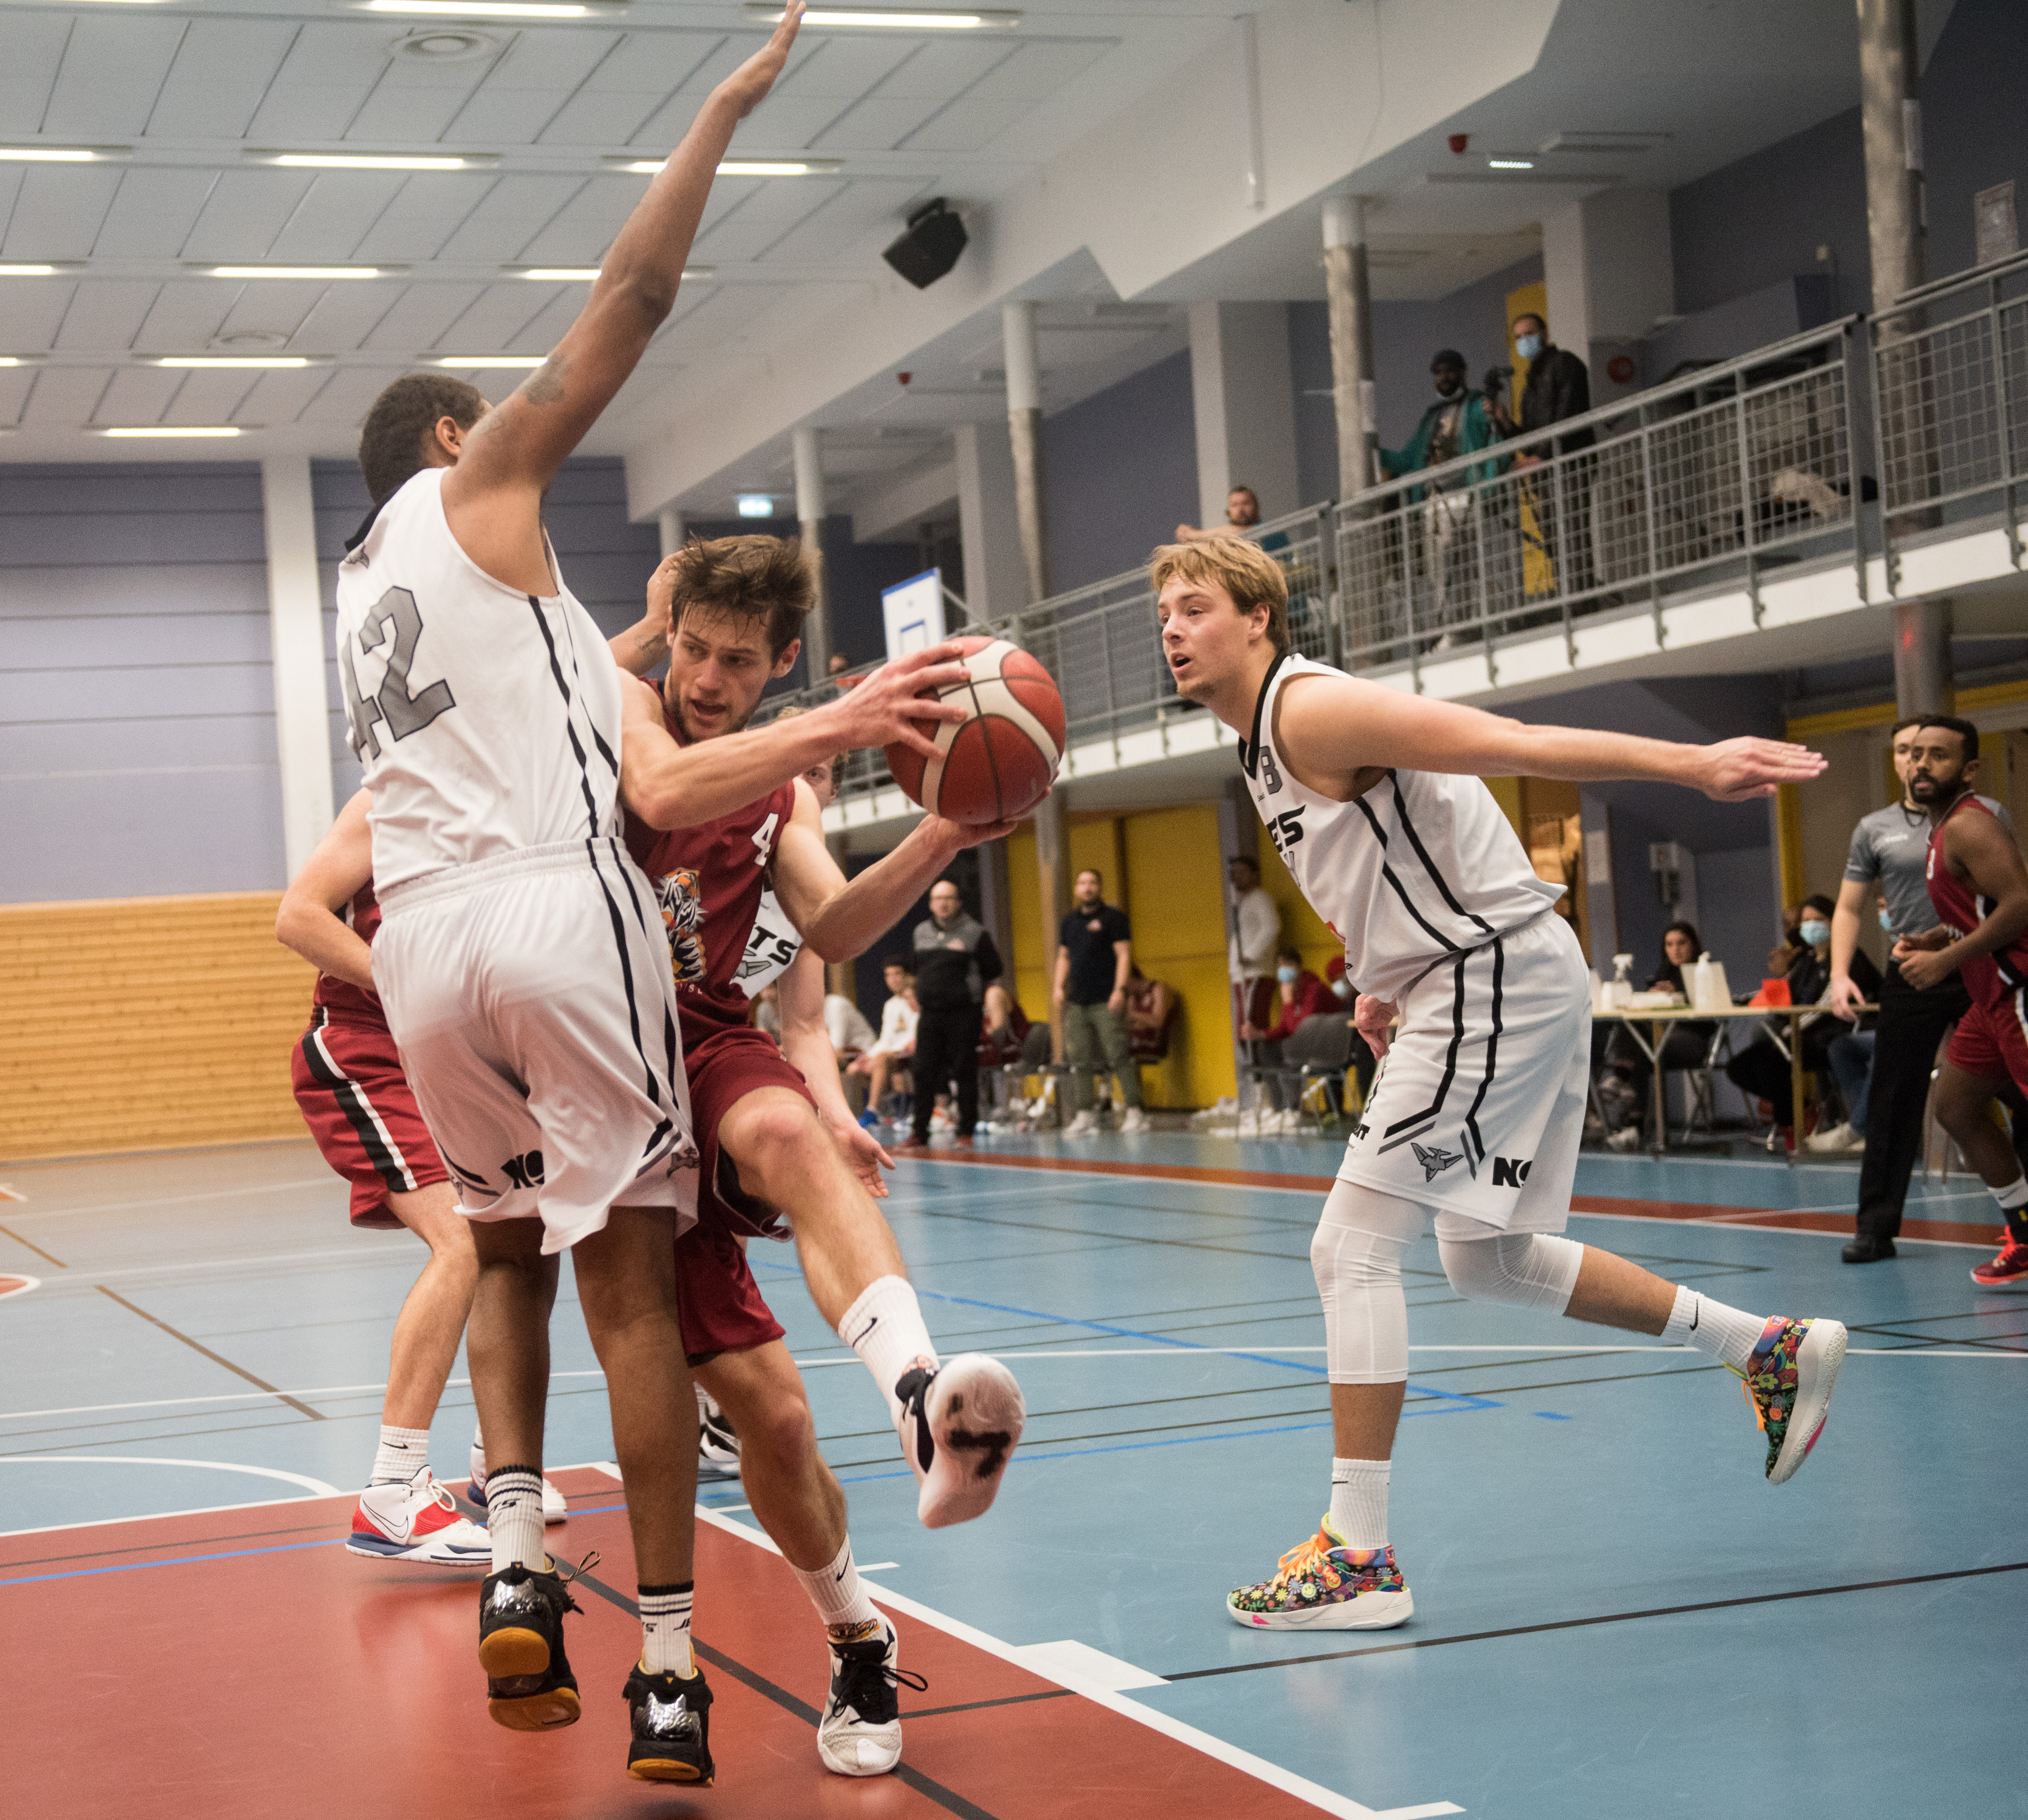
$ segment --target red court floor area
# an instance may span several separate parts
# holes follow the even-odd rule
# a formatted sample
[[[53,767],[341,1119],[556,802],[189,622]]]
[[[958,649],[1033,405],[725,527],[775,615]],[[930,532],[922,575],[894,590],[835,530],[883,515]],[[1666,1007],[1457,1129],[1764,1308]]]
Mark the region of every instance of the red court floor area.
[[[339,1547],[350,1500],[316,1500],[24,1535],[0,1540],[0,1633],[12,1641],[0,1677],[9,1744],[0,1776],[0,1809],[24,1819],[139,1814],[168,1820],[337,1815],[481,1820],[638,1815],[778,1820],[1293,1820],[1316,1807],[909,1615],[897,1615],[903,1666],[927,1678],[927,1692],[902,1694],[907,1752],[897,1776],[855,1781],[829,1775],[817,1762],[813,1729],[828,1670],[815,1617],[779,1559],[738,1536],[699,1523],[698,1633],[712,1685],[715,1788],[676,1792],[626,1778],[627,1713],[619,1692],[639,1641],[625,1514],[614,1482],[590,1470],[556,1474],[573,1508],[552,1545],[572,1559],[599,1552],[566,1633],[585,1716],[566,1731],[531,1737],[490,1723],[476,1655],[476,1577],[447,1569],[367,1561]]]

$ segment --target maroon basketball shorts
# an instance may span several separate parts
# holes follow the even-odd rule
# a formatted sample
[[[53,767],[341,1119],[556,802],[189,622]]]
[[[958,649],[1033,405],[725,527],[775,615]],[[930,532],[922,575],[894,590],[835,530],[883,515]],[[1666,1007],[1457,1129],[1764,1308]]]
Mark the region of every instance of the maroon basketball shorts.
[[[402,1224],[387,1205],[390,1193],[409,1192],[450,1179],[405,1078],[394,1040],[383,1023],[332,1019],[320,1007],[291,1058],[294,1092],[305,1122],[327,1163],[351,1183],[350,1218],[355,1227],[398,1230]]]
[[[677,1241],[678,1299],[686,1352],[694,1364],[722,1352],[748,1350],[783,1337],[783,1330],[765,1304],[735,1236],[779,1236],[779,1212],[741,1189],[735,1164],[718,1146],[720,1123],[741,1098],[764,1087],[783,1087],[815,1105],[800,1072],[786,1060],[772,1036],[751,1027],[685,1016],[681,1027],[694,1128],[701,1156],[698,1223]]]
[[[2028,990],[2018,990],[1991,1006],[1974,1003],[1960,1020],[1946,1048],[1946,1059],[1961,1071],[1991,1078],[2010,1078],[2024,1094],[2028,1094]]]

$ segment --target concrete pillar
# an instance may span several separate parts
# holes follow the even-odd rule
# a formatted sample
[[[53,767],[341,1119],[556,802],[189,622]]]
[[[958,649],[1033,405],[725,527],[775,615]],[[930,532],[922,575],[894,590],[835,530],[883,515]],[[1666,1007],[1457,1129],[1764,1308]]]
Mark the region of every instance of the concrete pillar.
[[[319,575],[309,459],[305,454],[264,457],[261,471],[270,620],[271,650],[287,872],[293,878],[334,820],[334,794],[320,579]]]
[[[1053,981],[1060,923],[1069,907],[1068,856],[1061,799],[1053,791],[1038,805],[1032,816],[1036,833],[1039,904],[1041,911],[1045,980]],[[1062,1013],[1052,997],[1046,1010],[1052,1034],[1053,1059],[1061,1062],[1064,1052]]]
[[[1323,230],[1339,471],[1338,498],[1347,498],[1372,485],[1377,478],[1375,368],[1368,258],[1364,217],[1364,198],[1331,195],[1323,201]]]
[[[953,430],[967,606],[975,623],[1007,617],[1029,603],[1029,580],[1016,504],[1017,490],[1012,438],[1005,424],[991,422],[957,424]]]
[[[1541,225],[1549,340],[1586,360],[1594,406],[1652,384],[1662,376],[1641,372],[1641,339],[1652,332],[1656,318],[1674,312],[1673,258],[1666,192],[1613,187],[1601,191],[1545,219]],[[1634,374],[1623,383],[1613,380],[1609,370],[1612,360],[1623,354],[1635,362]]]
[[[1955,695],[1952,646],[1952,616],[1951,601],[1945,597],[1896,602],[1894,650],[1897,718],[1953,712]]]
[[[664,507],[657,515],[661,554],[665,557],[674,553],[680,548],[685,536],[685,527],[683,513],[674,507]]]
[[[1006,970],[1006,980],[1009,990],[1012,991],[1014,961],[1012,911],[1011,907],[1009,871],[1005,842],[995,840],[975,849],[979,864],[979,895],[978,919],[992,936]]]
[[[1286,303],[1200,301],[1190,306],[1189,329],[1201,526],[1223,523],[1227,496],[1232,486],[1244,485],[1254,489],[1265,520],[1302,506],[1297,478],[1294,395]]]
[[[1926,224],[1915,0],[1857,0],[1862,94],[1861,109],[1874,309],[1881,312],[1925,281]]]
[[[805,622],[803,642],[806,679],[812,686],[827,676],[831,648],[827,580],[823,554],[823,531],[827,509],[818,435],[814,426],[798,426],[792,434],[797,512],[801,546],[815,568],[816,601]]]
[[[1036,303],[1023,300],[1003,305],[1003,337],[1009,431],[1015,482],[1017,526],[1027,574],[1028,605],[1047,598],[1052,591],[1047,558],[1044,479],[1040,435],[1042,411]]]

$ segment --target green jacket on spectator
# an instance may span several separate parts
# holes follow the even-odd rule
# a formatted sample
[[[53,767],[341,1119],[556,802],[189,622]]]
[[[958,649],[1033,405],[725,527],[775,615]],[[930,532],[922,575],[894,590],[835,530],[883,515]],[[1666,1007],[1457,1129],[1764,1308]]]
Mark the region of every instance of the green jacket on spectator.
[[[1397,478],[1431,465],[1429,448],[1442,417],[1456,407],[1456,400],[1439,398],[1429,406],[1407,444],[1399,450],[1379,450],[1383,471],[1390,478]],[[1468,390],[1464,395],[1456,455],[1469,454],[1486,448],[1501,439],[1493,424],[1483,393]],[[1467,475],[1474,483],[1493,478],[1504,468],[1504,460],[1496,458],[1472,465]]]

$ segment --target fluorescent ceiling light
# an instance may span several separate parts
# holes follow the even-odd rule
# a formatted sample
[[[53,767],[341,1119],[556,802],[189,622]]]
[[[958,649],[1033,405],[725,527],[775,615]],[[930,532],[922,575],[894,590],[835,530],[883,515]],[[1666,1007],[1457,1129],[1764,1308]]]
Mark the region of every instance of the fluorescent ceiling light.
[[[364,0],[360,9],[378,13],[445,17],[472,17],[505,19],[570,19],[614,16],[624,11],[624,7],[582,3],[582,0]]]
[[[882,27],[935,30],[1006,29],[1018,24],[1023,15],[1019,11],[922,11],[881,9],[843,9],[820,6],[807,9],[801,23],[809,27]],[[770,5],[748,4],[744,9],[749,16],[774,22],[783,17],[781,8]]]
[[[1508,170],[1532,170],[1534,167],[1534,161],[1530,159],[1492,157],[1487,161],[1489,168]]]
[[[40,357],[24,357],[0,356],[0,368],[12,368],[40,364]]]
[[[842,167],[842,161],[835,159],[735,159],[722,161],[716,168],[716,175],[749,176],[791,176],[835,174]],[[653,176],[663,169],[665,160],[613,156],[602,161],[612,171]]]
[[[742,518],[771,518],[774,513],[774,501],[772,496],[764,494],[738,495],[737,501],[737,512]]]
[[[40,264],[7,263],[0,264],[0,277],[47,276],[57,275],[61,268],[53,264]]]
[[[131,156],[131,147],[63,147],[35,146],[0,146],[0,162],[80,163],[118,160]]]
[[[239,356],[178,356],[154,357],[148,363],[161,368],[210,370],[241,369],[297,369],[317,364],[307,357],[282,355]]]
[[[495,354],[436,357],[432,363],[441,367],[467,369],[532,369],[542,367],[548,356]]]
[[[97,433],[109,438],[142,439],[192,438],[228,438],[239,437],[245,432],[239,427],[185,427],[154,426],[105,428]]]
[[[220,265],[209,269],[213,276],[243,279],[282,279],[331,280],[379,278],[383,274],[380,268],[373,267],[269,266]]]
[[[250,161],[291,168],[370,170],[450,171],[493,168],[500,161],[496,156],[421,156],[278,152],[259,151],[244,154]]]
[[[600,275],[600,268],[593,267],[509,268],[517,278],[541,282],[587,283],[594,281]],[[716,268],[710,266],[686,267],[681,275],[685,280],[709,279]]]

